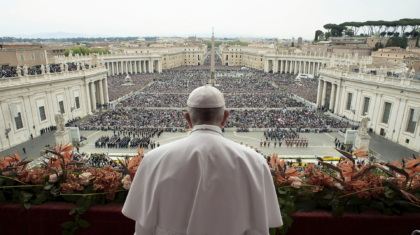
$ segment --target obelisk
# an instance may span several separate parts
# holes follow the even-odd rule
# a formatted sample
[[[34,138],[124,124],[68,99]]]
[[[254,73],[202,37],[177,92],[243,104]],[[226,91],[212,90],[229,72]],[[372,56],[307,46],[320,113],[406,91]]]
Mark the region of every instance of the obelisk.
[[[211,52],[211,78],[210,83],[213,87],[215,84],[215,62],[214,45],[214,28],[212,28],[212,35]]]

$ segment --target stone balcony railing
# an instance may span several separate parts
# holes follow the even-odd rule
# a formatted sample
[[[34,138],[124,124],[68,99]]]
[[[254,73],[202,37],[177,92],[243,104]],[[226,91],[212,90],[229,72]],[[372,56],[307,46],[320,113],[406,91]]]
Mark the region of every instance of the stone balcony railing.
[[[31,83],[61,79],[65,79],[70,78],[83,76],[95,74],[101,72],[105,72],[107,71],[104,66],[100,66],[89,69],[71,71],[67,71],[54,73],[48,73],[36,75],[30,75],[14,77],[2,78],[0,80],[0,87],[20,85],[21,84]]]

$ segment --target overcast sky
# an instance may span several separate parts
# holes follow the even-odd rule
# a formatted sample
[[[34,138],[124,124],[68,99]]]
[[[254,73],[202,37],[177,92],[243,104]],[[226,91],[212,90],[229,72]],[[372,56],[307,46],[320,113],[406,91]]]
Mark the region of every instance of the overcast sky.
[[[252,1],[248,0],[242,1],[216,0],[201,1],[193,0],[106,0],[99,1],[81,0],[1,0],[0,29],[0,36],[26,35],[57,32],[75,33],[91,35],[124,36],[177,36],[209,34],[213,25],[215,29],[215,35],[250,35],[256,37],[265,37],[288,38],[301,36],[305,39],[313,39],[315,30],[320,29],[327,23],[340,23],[348,21],[385,20],[397,20],[403,18],[420,18],[420,0],[294,0],[286,1],[282,0],[270,1],[264,0]]]

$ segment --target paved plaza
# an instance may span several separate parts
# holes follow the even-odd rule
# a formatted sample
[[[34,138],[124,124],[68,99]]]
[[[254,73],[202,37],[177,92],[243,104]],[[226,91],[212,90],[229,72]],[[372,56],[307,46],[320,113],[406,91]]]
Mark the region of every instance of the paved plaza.
[[[317,134],[313,133],[307,134],[303,133],[299,136],[309,140],[309,147],[286,147],[284,140],[282,147],[278,147],[274,148],[274,142],[271,142],[270,147],[260,147],[260,140],[264,138],[263,132],[237,132],[230,131],[223,133],[224,137],[230,140],[235,141],[238,143],[243,142],[244,145],[252,146],[261,150],[265,154],[277,153],[281,156],[305,156],[309,155],[328,156],[341,156],[338,152],[333,149],[335,139],[339,135],[336,133],[323,133]],[[88,144],[80,149],[81,152],[86,152],[90,153],[94,152],[109,153],[109,155],[134,154],[136,153],[136,149],[126,148],[95,148],[95,141],[104,135],[111,135],[114,133],[110,131],[81,131],[82,136],[88,137]],[[190,132],[164,132],[159,138],[151,138],[151,140],[158,142],[162,145],[187,137]],[[151,150],[150,148],[145,150],[146,153]]]
[[[272,141],[270,147],[259,147],[260,140],[264,138],[263,132],[238,132],[228,131],[224,133],[225,138],[234,141],[258,148],[265,154],[269,154],[276,153],[280,156],[290,157],[307,156],[341,156],[338,152],[334,150],[334,141],[336,137],[341,141],[345,140],[336,133],[301,133],[300,136],[309,140],[309,147],[286,147],[284,141],[282,147],[277,147],[275,149]],[[415,153],[416,157],[419,153],[406,148],[386,139],[374,134],[370,133],[371,139],[370,148],[381,154],[381,160],[392,162],[402,157],[409,158]],[[54,143],[54,132],[50,132],[18,145],[10,149],[0,152],[1,157],[16,151],[23,157],[28,157],[28,159],[35,159],[40,157],[40,151],[45,145]],[[112,135],[113,131],[80,131],[80,134],[88,138],[88,144],[80,149],[81,152],[96,153],[104,153],[109,152],[110,156],[115,156],[128,154],[132,155],[136,154],[136,149],[126,148],[95,148],[94,144],[97,139],[104,135]],[[164,145],[188,136],[188,132],[165,132],[158,138],[152,138],[152,140]],[[26,148],[26,154],[23,153],[22,148]],[[149,149],[145,149],[145,153],[151,151],[150,147]],[[85,117],[85,120],[91,117]]]

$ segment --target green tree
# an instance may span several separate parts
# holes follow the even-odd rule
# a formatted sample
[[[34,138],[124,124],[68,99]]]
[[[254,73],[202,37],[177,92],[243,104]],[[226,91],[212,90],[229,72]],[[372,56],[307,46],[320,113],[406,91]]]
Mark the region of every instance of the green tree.
[[[419,36],[417,36],[417,39],[415,47],[416,45],[416,47],[420,47],[419,44]]]
[[[315,33],[315,39],[313,40],[318,41],[319,40],[319,36],[323,34],[324,33],[320,30],[317,30]]]
[[[98,53],[102,54],[102,53],[106,54],[110,54],[111,53],[107,50],[97,50],[99,49],[93,50],[93,51],[86,47],[81,46],[79,47],[73,47],[64,51],[63,53],[66,57],[69,56],[69,52],[72,51],[74,52],[72,54],[73,56],[77,54],[80,55],[88,55],[92,53]]]
[[[325,35],[325,39],[328,40],[331,35],[331,34],[332,33],[328,32],[323,35]]]
[[[374,46],[373,51],[378,51],[379,48],[384,48],[385,47],[381,42],[377,42],[375,45],[375,48]]]
[[[294,42],[292,42],[291,47],[294,47]]]

